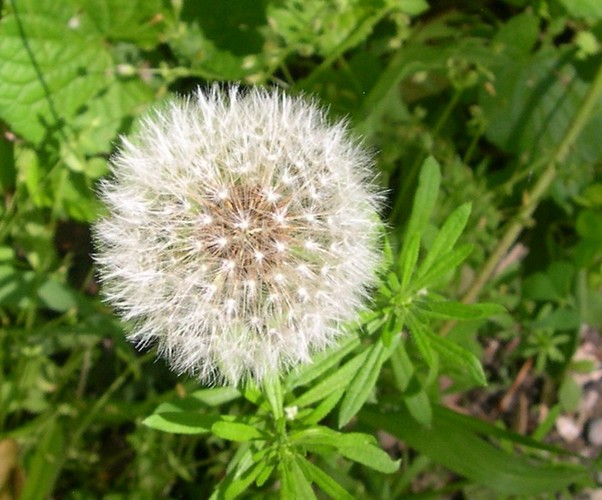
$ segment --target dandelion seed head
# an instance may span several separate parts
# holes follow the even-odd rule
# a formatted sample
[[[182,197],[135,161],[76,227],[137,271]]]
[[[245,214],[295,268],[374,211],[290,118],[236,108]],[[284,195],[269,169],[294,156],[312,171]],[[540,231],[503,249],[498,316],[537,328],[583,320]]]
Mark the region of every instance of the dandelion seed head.
[[[145,117],[137,134],[126,140],[112,160],[112,177],[102,184],[101,195],[109,214],[95,225],[96,257],[105,297],[133,327],[128,339],[142,346],[154,344],[176,372],[191,374],[203,382],[237,384],[249,378],[258,381],[310,360],[313,353],[332,345],[343,332],[342,323],[354,320],[364,303],[380,257],[377,238],[380,195],[372,182],[372,157],[349,135],[345,122],[330,123],[314,101],[301,97],[290,97],[278,91],[255,89],[244,91],[235,86],[226,89],[199,90],[193,97],[176,99]]]

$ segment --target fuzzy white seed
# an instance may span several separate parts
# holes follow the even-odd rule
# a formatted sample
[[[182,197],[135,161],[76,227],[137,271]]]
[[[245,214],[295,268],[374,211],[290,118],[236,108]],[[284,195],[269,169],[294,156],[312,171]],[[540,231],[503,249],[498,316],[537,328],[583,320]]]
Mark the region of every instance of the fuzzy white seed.
[[[250,378],[258,382],[311,359],[311,355],[334,343],[343,332],[342,324],[353,320],[365,302],[379,260],[378,235],[379,192],[372,183],[372,159],[349,135],[345,122],[331,123],[313,100],[264,89],[243,90],[233,85],[224,91],[216,87],[187,98],[176,98],[144,118],[136,136],[125,140],[112,161],[113,177],[102,184],[101,195],[109,214],[94,226],[99,271],[105,297],[134,328],[127,338],[141,346],[155,344],[174,370],[191,374],[203,382],[237,384]]]

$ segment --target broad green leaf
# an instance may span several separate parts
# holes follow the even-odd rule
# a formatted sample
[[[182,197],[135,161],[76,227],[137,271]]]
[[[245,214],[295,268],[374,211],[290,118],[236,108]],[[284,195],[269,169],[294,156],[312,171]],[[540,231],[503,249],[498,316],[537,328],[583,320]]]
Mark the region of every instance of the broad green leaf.
[[[90,19],[91,25],[107,39],[114,43],[125,41],[134,43],[148,50],[162,42],[161,34],[166,28],[166,19],[168,12],[160,0],[132,0],[125,2],[118,0],[86,0],[81,2],[83,10]]]
[[[405,235],[405,239],[404,246],[410,244],[415,234],[422,234],[427,224],[435,204],[439,191],[441,176],[439,164],[433,157],[429,157],[424,162],[420,172],[418,188],[415,195],[412,210]]]
[[[591,23],[602,21],[602,4],[597,0],[581,0],[577,1],[573,0],[558,0],[572,17],[582,18],[588,22]]]
[[[13,9],[1,20],[0,29],[0,117],[6,121],[17,134],[34,143],[40,142],[45,136],[54,133],[77,114],[91,99],[106,87],[106,72],[111,68],[112,60],[99,35],[89,30],[84,30],[80,21],[81,11],[74,1],[56,2],[49,0],[22,0],[9,3]]]
[[[297,499],[311,500],[316,498],[310,483],[303,472],[294,456],[286,455],[280,463],[279,469],[281,473],[281,488],[280,497],[282,500]]]
[[[355,498],[338,484],[339,483],[321,469],[301,456],[297,455],[296,457],[297,463],[308,480],[320,487],[326,494],[335,499],[353,500]]]
[[[369,353],[367,350],[364,350],[346,363],[331,375],[326,378],[293,401],[289,406],[306,406],[316,402],[327,397],[334,392],[347,387],[351,381],[352,377],[364,364]]]
[[[315,357],[313,362],[302,366],[289,374],[286,381],[286,387],[289,389],[308,384],[339,363],[347,355],[360,345],[360,340],[359,336],[355,335],[343,339],[337,348],[328,350]]]
[[[430,458],[434,462],[442,465],[463,477],[503,495],[534,495],[554,493],[586,478],[587,472],[584,467],[577,465],[558,465],[541,462],[537,464],[516,453],[509,453],[501,450],[486,441],[470,429],[449,418],[436,406],[432,428],[427,428],[419,424],[404,409],[394,413],[383,413],[365,409],[360,415],[361,420],[377,429],[381,429],[397,437],[411,447]]]
[[[43,283],[38,289],[37,293],[42,305],[47,308],[58,312],[65,312],[75,307],[77,303],[75,297],[74,290],[54,279],[50,278]]]
[[[263,461],[258,461],[244,472],[231,480],[224,489],[223,499],[232,499],[236,498],[246,491],[253,482],[257,480],[259,476],[270,468]]]
[[[454,247],[458,239],[465,227],[471,212],[471,203],[465,203],[453,211],[439,231],[428,252],[418,269],[417,273],[417,277],[422,277],[438,260],[442,255],[446,253]]]
[[[163,411],[155,413],[144,419],[142,423],[147,426],[154,429],[175,434],[199,434],[210,433],[213,425],[221,418],[217,415],[211,415],[201,414],[197,412],[183,411]]]
[[[493,91],[482,91],[480,95],[480,105],[484,111],[488,126],[486,133],[488,139],[506,152],[524,156],[524,162],[531,162],[554,150],[562,139],[582,103],[590,85],[578,70],[580,63],[575,57],[573,47],[567,44],[557,48],[547,44],[534,54],[524,48],[523,24],[517,25],[511,20],[505,30],[503,40],[493,40],[494,51],[489,67],[493,74]],[[602,154],[602,141],[598,140],[602,124],[602,103],[597,103],[590,119],[577,138],[571,150],[571,162],[575,164],[596,162]],[[539,19],[533,14],[529,14],[537,35]]]
[[[365,363],[357,373],[353,377],[347,389],[340,408],[338,422],[338,427],[340,428],[347,424],[357,413],[367,400],[375,385],[381,370],[383,364],[391,355],[399,341],[400,335],[396,336],[397,342],[393,342],[391,346],[387,347],[379,340],[368,349],[369,353]]]
[[[211,426],[211,431],[214,435],[223,439],[235,441],[266,440],[266,434],[253,426],[247,424],[222,420],[218,420]]]
[[[488,318],[494,315],[504,313],[505,311],[504,307],[498,304],[487,303],[469,304],[453,301],[434,301],[428,300],[418,306],[420,310],[429,316],[445,319],[475,320]]]
[[[425,332],[431,342],[431,347],[439,353],[442,360],[466,371],[477,384],[483,386],[487,385],[486,377],[481,364],[474,354],[455,343],[444,337],[438,336],[427,329]]]

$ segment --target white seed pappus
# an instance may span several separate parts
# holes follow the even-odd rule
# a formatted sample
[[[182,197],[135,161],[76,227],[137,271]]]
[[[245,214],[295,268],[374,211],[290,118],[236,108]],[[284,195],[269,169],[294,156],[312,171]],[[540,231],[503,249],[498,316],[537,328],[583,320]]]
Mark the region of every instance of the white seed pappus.
[[[354,320],[362,307],[379,261],[378,214],[380,195],[373,183],[372,158],[349,134],[345,122],[330,123],[313,99],[289,96],[277,90],[246,89],[235,87],[200,90],[191,98],[175,98],[146,116],[133,138],[125,139],[111,162],[112,176],[101,185],[100,194],[109,214],[95,224],[96,258],[105,298],[133,328],[127,338],[141,346],[153,344],[176,372],[191,374],[203,382],[237,384],[250,378],[259,383],[266,376],[281,373],[298,364],[310,361],[312,354],[333,344],[343,332],[342,323]]]

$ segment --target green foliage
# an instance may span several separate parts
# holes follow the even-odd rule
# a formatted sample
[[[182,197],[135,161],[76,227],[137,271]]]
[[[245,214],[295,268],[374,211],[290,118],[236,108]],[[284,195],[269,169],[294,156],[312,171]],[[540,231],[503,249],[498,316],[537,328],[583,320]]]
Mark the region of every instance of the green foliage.
[[[437,496],[454,492],[520,496],[571,496],[590,486],[594,463],[574,454],[569,465],[562,447],[545,441],[561,411],[578,409],[582,391],[576,372],[595,372],[595,363],[574,360],[585,325],[596,332],[602,327],[602,142],[601,11],[599,1],[511,1],[449,6],[444,2],[417,0],[251,0],[220,1],[8,0],[0,4],[0,440],[13,437],[20,445],[19,470],[25,474],[20,498],[198,498],[199,493],[214,498],[398,498],[416,492]],[[100,302],[92,263],[89,224],[103,213],[94,194],[99,180],[108,173],[107,159],[144,110],[172,92],[186,93],[211,81],[283,86],[291,93],[316,93],[337,117],[345,115],[377,155],[379,179],[388,196],[382,240],[385,258],[368,308],[339,344],[306,365],[260,387],[199,388],[194,381],[176,377],[150,353],[138,354],[123,338],[124,325]],[[495,424],[445,408],[449,396],[469,410],[475,393],[494,397],[510,387],[528,363],[547,394],[529,405],[549,410],[548,417],[519,434],[505,414],[494,414]],[[508,356],[485,363],[484,346],[491,339]]]

